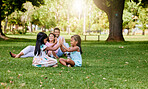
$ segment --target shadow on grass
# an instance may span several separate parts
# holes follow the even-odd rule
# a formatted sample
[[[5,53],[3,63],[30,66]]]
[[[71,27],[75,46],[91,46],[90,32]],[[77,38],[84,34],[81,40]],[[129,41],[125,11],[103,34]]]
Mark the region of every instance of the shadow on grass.
[[[112,45],[125,44],[148,44],[148,41],[130,41],[118,42],[114,42],[100,41],[93,41],[89,40],[91,41],[82,41],[82,44],[89,44],[94,45],[99,44]]]
[[[10,39],[6,40],[0,38],[0,41],[11,42],[35,42],[37,40],[35,39],[31,39],[19,38],[11,38],[10,36]]]

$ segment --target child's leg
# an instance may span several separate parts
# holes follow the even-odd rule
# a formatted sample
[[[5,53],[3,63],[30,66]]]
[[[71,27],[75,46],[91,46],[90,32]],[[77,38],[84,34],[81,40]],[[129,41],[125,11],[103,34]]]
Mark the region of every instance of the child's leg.
[[[59,58],[53,50],[52,52],[53,56],[57,58],[55,59],[59,59]]]
[[[61,58],[60,57],[59,61],[62,65],[67,66],[67,64],[71,64],[69,65],[74,66],[75,64],[73,60],[69,59],[65,60],[67,59]]]
[[[72,66],[76,65],[74,64],[76,63],[72,60],[68,58],[67,61],[67,63],[71,65]]]
[[[51,51],[48,51],[48,56],[51,56]]]
[[[63,58],[60,58],[59,61],[62,65],[67,66],[66,61],[67,63],[67,60]]]

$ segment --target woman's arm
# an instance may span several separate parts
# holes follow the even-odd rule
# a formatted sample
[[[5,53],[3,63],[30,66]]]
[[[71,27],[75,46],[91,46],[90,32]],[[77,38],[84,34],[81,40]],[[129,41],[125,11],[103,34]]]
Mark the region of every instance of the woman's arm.
[[[79,49],[79,47],[78,46],[72,47],[67,48],[66,46],[62,44],[63,48],[67,51],[69,52],[78,51]]]

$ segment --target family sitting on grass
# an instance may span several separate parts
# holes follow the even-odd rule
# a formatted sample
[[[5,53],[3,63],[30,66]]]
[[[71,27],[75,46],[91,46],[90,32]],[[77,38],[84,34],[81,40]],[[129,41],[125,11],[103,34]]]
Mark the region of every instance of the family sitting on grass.
[[[58,67],[56,58],[57,59],[58,59],[61,64],[68,67],[78,66],[82,66],[82,60],[81,53],[82,55],[81,44],[81,39],[79,35],[75,35],[71,36],[71,46],[70,48],[67,42],[66,44],[64,37],[61,37],[60,34],[60,30],[59,28],[55,28],[54,31],[54,33],[50,33],[48,37],[47,36],[45,33],[41,32],[40,31],[37,35],[36,42],[36,46],[28,46],[22,50],[19,54],[15,54],[11,52],[10,53],[11,57],[16,58],[30,57],[34,57],[32,65],[36,67]],[[61,58],[59,60],[59,57],[60,57],[64,54],[66,57],[67,55],[67,59]]]

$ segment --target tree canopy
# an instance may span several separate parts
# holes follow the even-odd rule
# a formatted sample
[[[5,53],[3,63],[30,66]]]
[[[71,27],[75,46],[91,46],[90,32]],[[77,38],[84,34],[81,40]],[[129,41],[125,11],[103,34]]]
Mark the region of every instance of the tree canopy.
[[[85,34],[85,32],[94,31],[92,32],[99,31],[104,31],[104,32],[109,30],[109,35],[107,41],[124,41],[123,34],[122,36],[122,31],[124,28],[128,28],[132,29],[137,23],[140,24],[144,24],[144,27],[147,21],[145,17],[148,16],[144,13],[147,13],[147,9],[144,10],[143,8],[147,8],[146,4],[143,2],[148,2],[144,0],[140,1],[140,0],[110,0],[94,0],[94,3],[93,0],[60,0],[62,1],[56,0],[34,0],[36,1],[26,0],[21,1],[13,0],[2,0],[1,17],[1,21],[5,19],[6,23],[8,20],[8,24],[11,28],[12,23],[14,25],[19,25],[23,27],[24,28],[26,28],[26,26],[32,26],[32,24],[36,25],[41,28],[48,29],[50,29],[57,26],[63,30],[69,32],[75,32],[79,34]],[[138,21],[133,18],[138,18]],[[1,31],[0,29],[1,33],[2,35],[2,29]]]

